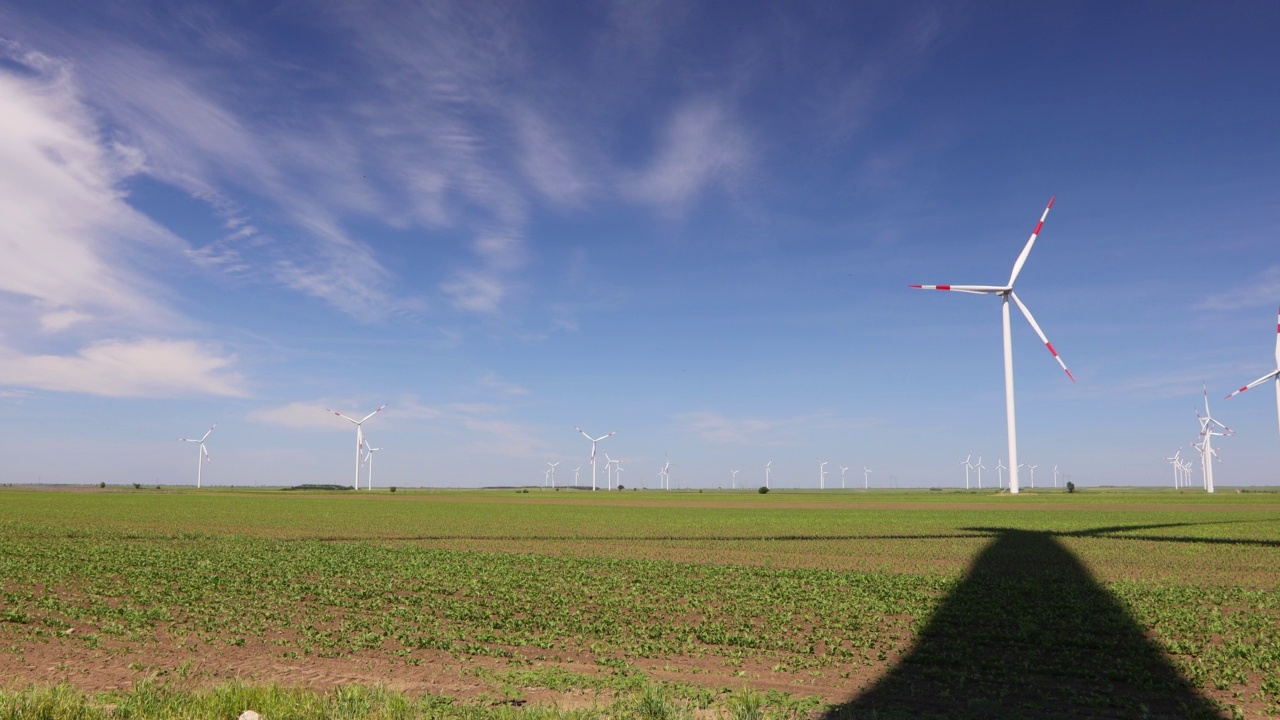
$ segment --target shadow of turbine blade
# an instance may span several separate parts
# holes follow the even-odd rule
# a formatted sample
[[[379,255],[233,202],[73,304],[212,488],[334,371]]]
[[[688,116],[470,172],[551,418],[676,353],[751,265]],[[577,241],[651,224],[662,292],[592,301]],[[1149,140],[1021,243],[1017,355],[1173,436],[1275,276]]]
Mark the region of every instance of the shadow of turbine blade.
[[[1225,718],[1183,677],[1117,601],[1072,554],[1048,533],[1000,529],[995,540],[982,551],[967,576],[943,602],[919,635],[916,645],[889,672],[863,693],[825,713],[826,720],[913,718]]]

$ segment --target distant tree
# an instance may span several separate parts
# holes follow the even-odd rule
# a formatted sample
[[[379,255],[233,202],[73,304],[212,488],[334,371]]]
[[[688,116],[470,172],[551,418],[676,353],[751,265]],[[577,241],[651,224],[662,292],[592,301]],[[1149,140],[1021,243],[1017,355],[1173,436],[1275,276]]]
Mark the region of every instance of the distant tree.
[[[102,480],[99,484],[99,488],[105,488],[105,482],[103,481]]]
[[[620,491],[625,490],[625,487],[621,484],[619,483],[617,486],[617,490]]]
[[[140,489],[141,486],[140,483],[134,483],[133,485],[135,489]]]
[[[396,487],[394,486],[390,486],[389,490],[393,493],[396,492]]]
[[[762,486],[758,489],[758,494],[766,494],[770,491],[768,487]]]
[[[1066,484],[1066,488],[1068,493],[1075,493],[1075,486],[1073,482],[1068,481]]]

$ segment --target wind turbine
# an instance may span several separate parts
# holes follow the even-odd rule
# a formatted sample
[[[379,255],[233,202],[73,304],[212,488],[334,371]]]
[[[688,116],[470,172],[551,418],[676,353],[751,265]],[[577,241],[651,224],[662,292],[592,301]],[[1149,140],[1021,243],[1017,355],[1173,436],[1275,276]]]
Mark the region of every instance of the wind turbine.
[[[1175,488],[1178,488],[1180,484],[1180,477],[1182,468],[1181,461],[1181,451],[1179,448],[1173,457],[1165,458],[1166,461],[1170,462],[1173,468],[1175,483]]]
[[[826,476],[825,466],[831,461],[822,461],[820,464],[820,489],[825,489],[825,474]]]
[[[616,467],[617,481],[615,485],[614,489],[619,489],[621,486],[621,475],[624,469],[622,465],[624,461],[620,459],[613,461],[616,463]]]
[[[617,432],[612,432],[598,438],[593,438],[580,428],[574,428],[592,443],[592,448],[590,458],[592,469],[592,488],[594,492],[597,488],[596,455],[597,443],[609,437],[613,436]]]
[[[555,488],[556,467],[562,462],[558,461],[554,463],[547,461],[547,465],[549,466],[549,471],[550,484],[552,488]]]
[[[611,459],[607,452],[605,454],[606,459],[607,479],[607,490],[613,490],[613,473],[615,461]]]
[[[1209,408],[1206,385],[1203,389],[1205,405],[1205,416],[1201,417],[1196,413],[1201,425],[1202,446],[1200,447],[1204,476],[1204,484],[1206,492],[1214,493],[1212,458],[1218,455],[1212,447],[1212,437],[1217,436],[1223,437],[1235,435],[1231,429],[1212,417]],[[1215,425],[1222,430],[1215,429]]]
[[[841,483],[842,489],[846,489],[845,475],[849,467],[843,466],[839,466],[841,473]]]
[[[1004,469],[1008,469],[1003,465],[1002,458],[998,458],[998,463],[997,467],[998,475],[998,487],[1003,488],[1004,486],[1003,477],[1002,473]],[[1011,471],[1011,481],[1013,474]]]
[[[873,472],[864,465],[864,490],[869,488],[869,475]]]
[[[1030,471],[1030,478],[1032,490],[1036,487],[1034,479],[1034,470],[1039,466],[1035,465],[1028,465],[1024,463],[1018,466],[1021,467],[1027,467]]]
[[[362,428],[362,424],[367,421],[387,406],[385,404],[358,421],[339,412],[326,408],[326,411],[334,414],[355,424],[357,432],[356,431],[355,478],[354,489],[358,490],[359,484],[359,473],[361,462],[361,457],[364,445],[364,437]]]
[[[1278,418],[1280,418],[1280,311],[1278,311],[1277,324],[1276,353],[1276,360],[1277,368],[1266,375],[1252,382],[1227,396],[1229,398],[1257,386],[1262,383],[1270,379],[1274,379],[1277,397],[1277,404]]]
[[[731,474],[732,488],[736,490],[736,477],[740,470],[730,469]]]
[[[982,462],[982,456],[980,455],[977,465],[975,467],[977,471],[977,481],[978,489],[982,489],[982,472],[985,468]]]
[[[1193,464],[1190,460],[1184,460],[1181,465],[1183,476],[1183,486],[1189,486],[1192,474]]]
[[[669,469],[671,465],[669,458],[666,458],[662,467],[659,473],[660,482],[664,490],[669,490]]]
[[[1013,371],[1009,300],[1013,300],[1042,341],[1073,382],[1074,378],[1025,305],[1016,295],[1013,290],[1015,282],[1041,230],[1054,201],[1052,196],[1039,221],[1014,265],[1008,283],[1004,286],[960,285],[911,285],[916,289],[942,290],[981,294],[989,294],[1001,297],[1002,309],[1003,349],[1008,437],[1008,447],[1012,466],[1009,488],[1011,495],[1019,492],[1017,470],[1018,460],[1017,453]]]
[[[574,468],[574,487],[577,487],[579,483],[579,472],[582,466],[579,466]]]
[[[772,460],[767,461],[764,467],[765,473],[765,488],[769,490],[770,484],[770,473]]]
[[[384,448],[376,448],[371,446],[367,448],[364,460],[367,465],[367,490],[372,490],[372,479],[373,475],[372,466],[372,457],[374,452],[380,451]]]
[[[178,438],[179,441],[198,443],[197,460],[197,489],[201,488],[203,463],[207,461],[211,463],[211,459],[205,445],[205,441],[217,426],[216,421],[200,439]]]
[[[966,490],[970,490],[970,471],[973,467],[970,462],[972,455],[970,452],[962,463],[965,470],[965,484]]]
[[[1053,469],[1054,481],[1054,487],[1058,489],[1059,476],[1058,465],[1055,464]]]

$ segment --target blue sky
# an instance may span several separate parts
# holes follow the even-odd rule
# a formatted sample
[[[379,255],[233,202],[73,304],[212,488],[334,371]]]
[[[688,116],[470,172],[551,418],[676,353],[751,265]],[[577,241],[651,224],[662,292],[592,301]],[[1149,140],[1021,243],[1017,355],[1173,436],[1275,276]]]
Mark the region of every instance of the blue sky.
[[[770,459],[778,487],[816,486],[818,458],[853,468],[872,467],[872,484],[957,486],[970,450],[992,468],[1006,452],[998,300],[906,290],[909,283],[1001,284],[1050,195],[1058,198],[1017,288],[1080,382],[1071,384],[1016,312],[1013,332],[1021,460],[1038,465],[1038,484],[1056,463],[1079,484],[1168,484],[1166,456],[1195,438],[1202,379],[1218,416],[1239,433],[1223,442],[1218,484],[1277,483],[1280,436],[1270,387],[1223,402],[1222,395],[1273,368],[1273,317],[1280,298],[1279,52],[1271,38],[1280,7],[1267,4],[812,3],[708,3],[652,1],[596,3],[0,3],[0,414],[5,482],[194,482],[193,447],[175,441],[218,422],[204,479],[213,485],[349,481],[355,433],[324,406],[359,415],[389,403],[366,427],[380,453],[376,484],[468,486],[542,482],[544,462],[558,459],[563,483],[590,450],[573,428],[619,433],[600,447],[627,461],[623,484],[653,486],[664,455],[682,486],[727,486],[731,467],[753,485]]]

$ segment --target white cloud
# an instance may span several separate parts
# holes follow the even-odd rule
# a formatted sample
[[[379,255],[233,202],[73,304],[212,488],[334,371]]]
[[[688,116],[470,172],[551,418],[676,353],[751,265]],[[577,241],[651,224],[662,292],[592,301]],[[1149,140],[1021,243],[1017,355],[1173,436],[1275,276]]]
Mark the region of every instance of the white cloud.
[[[350,424],[335,416],[322,401],[299,401],[277,407],[254,410],[246,416],[251,421],[266,424],[299,429],[331,430],[348,429]]]
[[[1280,266],[1271,266],[1255,277],[1252,281],[1228,291],[1211,295],[1199,305],[1197,309],[1212,310],[1230,310],[1280,304]]]
[[[92,343],[75,355],[25,355],[0,348],[0,384],[67,392],[77,392],[113,397],[180,397],[196,395],[246,396],[242,377],[231,369],[236,357],[219,354],[218,349],[195,342],[144,339],[135,341],[105,340]]]
[[[158,324],[172,320],[172,314],[152,298],[160,290],[131,268],[129,262],[147,249],[177,256],[186,248],[181,241],[127,204],[120,184],[137,166],[136,154],[101,141],[89,111],[80,103],[68,66],[36,53],[15,55],[13,46],[0,46],[31,72],[22,75],[0,70],[0,218],[0,257],[4,257],[5,269],[0,275],[0,289],[37,306],[44,333],[57,333],[98,315],[127,324]]]
[[[508,382],[499,377],[496,373],[490,372],[481,377],[481,384],[486,387],[500,392],[504,394],[516,396],[524,396],[530,394],[530,390],[520,385]]]
[[[695,435],[705,441],[727,444],[757,444],[770,445],[781,444],[783,440],[780,435],[794,430],[796,426],[808,418],[781,418],[729,417],[713,411],[700,411],[679,414],[673,417],[681,426],[683,432]]]
[[[746,135],[722,104],[705,97],[689,102],[675,111],[669,121],[654,157],[648,167],[623,182],[623,192],[634,200],[654,206],[661,213],[674,216],[682,215],[688,206],[713,185],[729,186],[747,166],[749,157]]]

